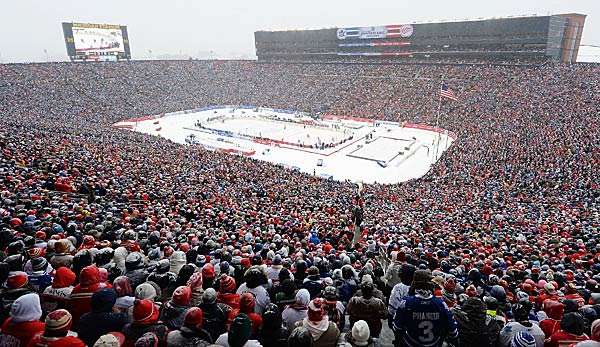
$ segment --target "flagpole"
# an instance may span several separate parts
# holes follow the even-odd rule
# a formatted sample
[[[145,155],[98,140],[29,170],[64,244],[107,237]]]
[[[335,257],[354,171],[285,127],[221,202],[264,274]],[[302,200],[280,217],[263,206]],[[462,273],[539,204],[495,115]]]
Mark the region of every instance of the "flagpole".
[[[438,139],[437,144],[435,144],[434,158],[433,161],[434,163],[437,159],[439,147],[439,134],[438,130],[440,113],[441,113],[441,106],[442,96],[441,94],[443,86],[444,80],[444,75],[442,75],[440,83],[439,91],[438,92],[439,96],[438,101],[438,107],[435,124],[435,130],[438,135]],[[434,141],[435,143],[435,138]]]

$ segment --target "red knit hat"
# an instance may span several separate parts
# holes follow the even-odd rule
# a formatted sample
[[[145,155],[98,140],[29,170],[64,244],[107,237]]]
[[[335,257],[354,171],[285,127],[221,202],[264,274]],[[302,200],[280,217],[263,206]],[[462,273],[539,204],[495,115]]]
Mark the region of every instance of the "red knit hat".
[[[321,298],[316,298],[309,303],[308,308],[308,318],[309,320],[314,322],[318,322],[322,320],[325,314],[324,305],[324,300]]]
[[[172,302],[177,305],[182,306],[187,306],[190,304],[191,298],[191,290],[189,287],[185,286],[178,286],[172,295]]]
[[[249,313],[254,312],[254,308],[256,304],[256,300],[253,294],[248,292],[241,294],[240,301],[240,310],[244,313]]]
[[[66,335],[71,327],[72,323],[72,316],[67,310],[63,309],[59,309],[49,313],[45,320],[45,332],[52,332],[52,336],[60,335],[62,334]]]
[[[234,293],[236,290],[236,283],[234,278],[230,276],[226,275],[221,276],[220,285],[220,290],[218,290],[222,293]]]
[[[179,244],[179,250],[185,253],[187,253],[190,249],[190,244],[186,242],[182,242],[184,243]]]
[[[27,285],[28,283],[28,276],[25,272],[19,271],[17,271],[8,276],[7,282],[7,287],[10,289],[14,289],[21,288]]]
[[[249,268],[251,265],[250,259],[248,258],[242,258],[240,264],[241,265],[245,268]]]
[[[189,328],[195,328],[199,329],[202,328],[203,318],[203,310],[198,307],[191,307],[186,313],[184,317],[184,326],[188,327]]]
[[[157,322],[159,317],[159,310],[158,306],[154,304],[151,300],[145,299],[141,300],[135,300],[134,305],[133,312],[134,322],[144,324],[149,324]]]
[[[466,288],[465,293],[470,297],[476,297],[478,295],[476,287],[474,285],[470,285]]]
[[[202,276],[205,278],[210,279],[215,278],[215,271],[214,266],[210,263],[206,263],[202,268]]]

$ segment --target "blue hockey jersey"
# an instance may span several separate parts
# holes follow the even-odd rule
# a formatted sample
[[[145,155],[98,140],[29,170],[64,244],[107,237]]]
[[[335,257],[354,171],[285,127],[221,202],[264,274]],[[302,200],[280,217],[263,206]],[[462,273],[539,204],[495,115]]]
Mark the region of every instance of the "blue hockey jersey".
[[[440,299],[432,296],[424,297],[416,295],[404,297],[400,302],[395,315],[393,324],[393,328],[396,334],[397,344],[404,346],[411,346],[435,347],[442,346],[444,340],[451,345],[456,345],[458,334],[457,325],[450,310],[444,302]]]

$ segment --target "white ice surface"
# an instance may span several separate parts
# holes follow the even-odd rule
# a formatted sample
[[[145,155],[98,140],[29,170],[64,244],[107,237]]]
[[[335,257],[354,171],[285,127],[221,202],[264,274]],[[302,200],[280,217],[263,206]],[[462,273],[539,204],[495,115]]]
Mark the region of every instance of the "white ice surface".
[[[246,152],[255,150],[254,158],[297,168],[301,171],[323,177],[331,176],[334,180],[349,180],[355,182],[394,184],[423,176],[435,161],[436,151],[438,159],[452,143],[452,137],[432,131],[402,127],[398,124],[382,124],[374,127],[373,123],[339,120],[319,120],[322,128],[308,127],[304,129],[303,125],[285,123],[272,121],[265,121],[263,117],[276,115],[281,118],[292,118],[299,121],[301,117],[265,109],[260,110],[224,108],[197,112],[168,114],[161,118],[136,122],[121,121],[116,125],[129,125],[136,131],[164,137],[177,143],[186,144],[186,138],[193,133],[197,143],[207,148],[237,149]],[[193,125],[198,121],[207,127],[217,128],[247,135],[259,135],[276,140],[284,140],[295,144],[300,138],[306,143],[317,143],[318,138],[326,144],[353,134],[353,139],[334,147],[321,150],[285,146],[260,144],[250,140],[227,137],[202,131]],[[406,153],[402,156],[398,156],[384,168],[375,161],[346,156],[362,145],[361,152],[367,153],[376,160],[388,160],[401,150]],[[205,120],[216,116],[226,116],[226,122],[217,121],[207,122]],[[364,137],[371,132],[376,140],[368,144]],[[346,128],[344,124],[363,125],[360,129]],[[404,149],[415,137],[416,141],[409,152]],[[318,159],[323,159],[323,166],[317,166]],[[386,137],[409,140],[401,141],[384,138]],[[439,140],[439,149],[435,151],[435,144]]]

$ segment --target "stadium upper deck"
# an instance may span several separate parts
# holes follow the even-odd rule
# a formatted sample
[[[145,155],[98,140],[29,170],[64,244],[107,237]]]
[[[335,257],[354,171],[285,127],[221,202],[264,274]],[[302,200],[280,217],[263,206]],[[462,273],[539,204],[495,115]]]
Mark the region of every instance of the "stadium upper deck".
[[[573,13],[544,16],[514,17],[467,21],[338,28],[312,30],[266,31],[255,32],[256,53],[260,61],[309,61],[367,60],[390,59],[404,61],[481,61],[538,62],[549,61],[569,63],[576,61],[586,16],[582,14]]]

